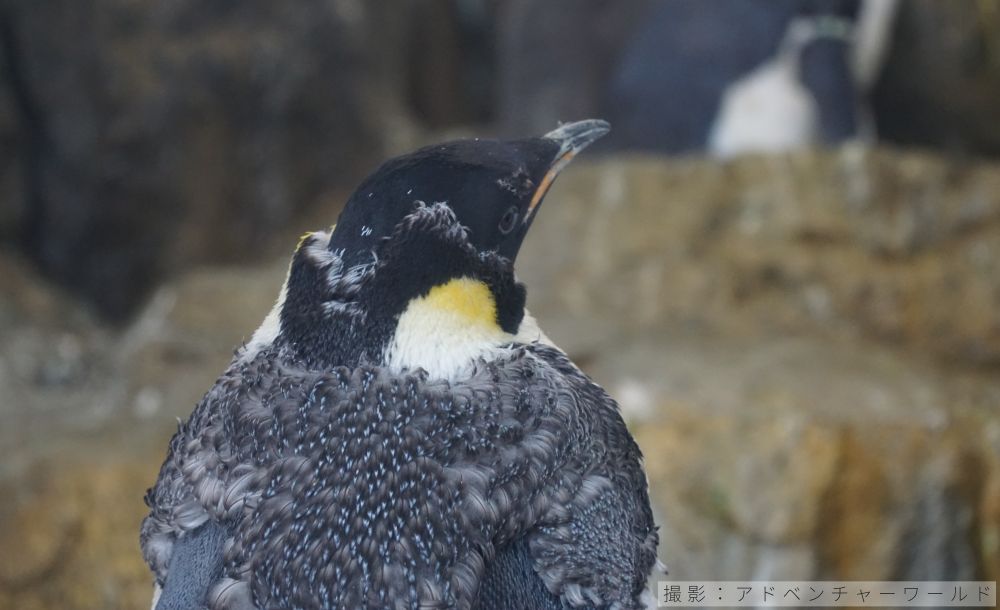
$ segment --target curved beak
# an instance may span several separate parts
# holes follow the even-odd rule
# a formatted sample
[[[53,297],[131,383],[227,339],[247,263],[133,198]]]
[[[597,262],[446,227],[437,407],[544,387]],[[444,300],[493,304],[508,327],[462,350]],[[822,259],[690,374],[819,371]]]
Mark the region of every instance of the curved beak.
[[[546,134],[543,139],[554,141],[559,147],[550,167],[533,195],[523,222],[528,223],[534,215],[536,209],[557,176],[579,152],[610,131],[610,124],[597,118],[565,124]]]

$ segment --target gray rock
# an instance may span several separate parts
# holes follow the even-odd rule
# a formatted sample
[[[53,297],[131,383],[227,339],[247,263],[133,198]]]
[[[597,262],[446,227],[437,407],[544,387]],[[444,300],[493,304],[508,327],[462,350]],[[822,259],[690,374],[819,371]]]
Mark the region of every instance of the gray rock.
[[[604,116],[604,98],[619,52],[650,4],[650,0],[513,0],[501,4],[498,25],[498,119],[505,132],[521,136],[549,131],[559,122]]]
[[[405,12],[349,0],[322,3],[216,2],[208,4],[188,1],[150,4],[119,0],[8,3],[5,8],[4,48],[8,66],[17,74],[15,97],[24,103],[17,120],[28,127],[22,148],[29,178],[23,197],[31,203],[21,227],[22,240],[33,259],[52,276],[95,302],[103,313],[118,318],[131,312],[166,270],[199,260],[240,259],[265,249],[275,228],[286,226],[299,211],[325,199],[337,199],[385,154],[394,127],[400,123],[397,31],[405,22]]]
[[[18,118],[18,100],[15,95],[15,88],[11,86],[14,79],[8,59],[8,50],[0,43],[0,242],[12,241],[16,239],[24,218],[27,205],[24,192],[25,167],[23,163],[25,138],[22,125]],[[6,23],[2,7],[0,7],[0,32]]]
[[[899,1],[899,12],[885,64],[872,95],[876,121],[881,137],[900,144],[940,148],[958,152],[1000,155],[1000,123],[996,119],[996,109],[1000,101],[1000,15],[994,3],[936,2],[932,0]]]

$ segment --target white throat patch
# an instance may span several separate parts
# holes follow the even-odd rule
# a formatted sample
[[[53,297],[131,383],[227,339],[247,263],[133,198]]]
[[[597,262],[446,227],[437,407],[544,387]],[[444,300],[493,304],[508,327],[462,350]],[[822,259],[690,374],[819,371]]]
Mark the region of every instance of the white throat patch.
[[[527,311],[516,335],[503,331],[497,323],[495,305],[487,287],[476,280],[462,278],[434,288],[428,295],[412,301],[399,319],[395,334],[387,349],[383,360],[390,369],[397,371],[420,368],[426,371],[431,378],[457,380],[468,376],[479,359],[492,360],[505,354],[509,350],[503,346],[514,343],[550,342]]]

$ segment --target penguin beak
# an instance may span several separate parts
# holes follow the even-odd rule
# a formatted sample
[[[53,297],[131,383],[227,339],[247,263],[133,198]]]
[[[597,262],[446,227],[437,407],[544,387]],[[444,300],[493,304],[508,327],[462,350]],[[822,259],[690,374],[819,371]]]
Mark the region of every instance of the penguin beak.
[[[605,121],[597,119],[591,119],[565,124],[545,135],[543,139],[552,141],[558,145],[558,150],[550,166],[533,195],[523,221],[524,225],[530,222],[537,208],[557,176],[579,152],[610,131],[610,125]]]

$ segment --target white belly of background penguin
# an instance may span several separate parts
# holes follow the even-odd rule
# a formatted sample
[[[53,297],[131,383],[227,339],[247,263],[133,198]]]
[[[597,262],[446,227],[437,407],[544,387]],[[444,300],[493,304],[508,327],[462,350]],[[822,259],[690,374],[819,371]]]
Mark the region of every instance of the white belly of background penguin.
[[[565,125],[544,137],[510,141],[458,141],[423,149],[385,163],[352,194],[333,232],[307,234],[296,251],[276,307],[174,436],[156,484],[145,495],[151,511],[141,527],[141,548],[156,578],[155,610],[415,608],[500,609],[638,608],[658,546],[639,452],[611,398],[547,340],[525,309],[525,289],[514,277],[513,262],[538,206],[557,173],[576,153],[608,130],[601,120]]]

